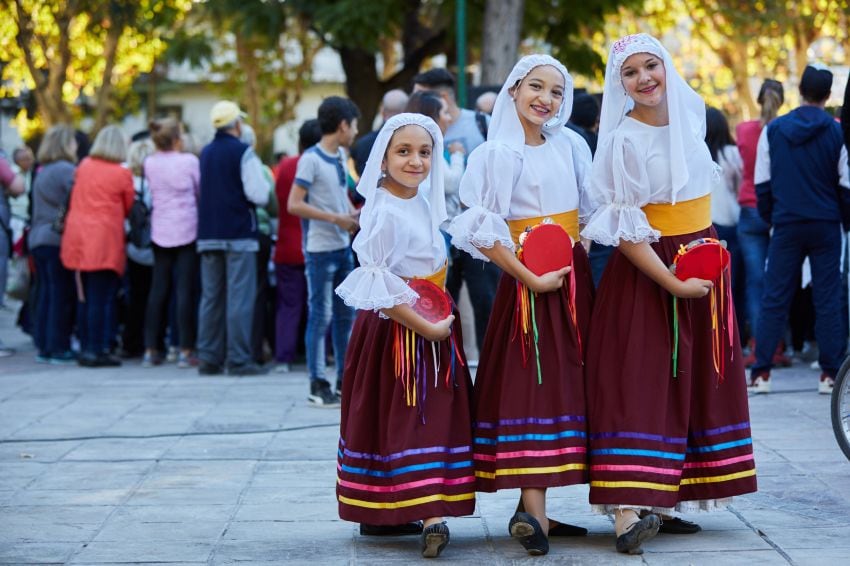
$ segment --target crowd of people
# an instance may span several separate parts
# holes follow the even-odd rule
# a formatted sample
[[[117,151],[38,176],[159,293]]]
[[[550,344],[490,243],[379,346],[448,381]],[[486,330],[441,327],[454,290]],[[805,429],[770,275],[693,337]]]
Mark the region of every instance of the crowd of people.
[[[840,261],[846,226],[850,226],[850,182],[847,157],[850,123],[841,124],[823,109],[832,90],[833,74],[818,65],[807,66],[799,83],[801,107],[778,117],[785,96],[780,82],[766,79],[759,94],[761,117],[738,125],[735,137],[723,112],[707,106],[677,72],[669,53],[654,37],[637,33],[612,44],[601,98],[573,89],[572,77],[559,60],[536,54],[519,60],[498,92],[481,95],[477,111],[459,107],[452,73],[436,68],[415,76],[411,93],[393,89],[382,98],[381,127],[358,138],[360,111],[350,99],[331,95],[299,129],[298,155],[283,157],[272,171],[254,152],[255,135],[237,104],[220,100],[210,114],[216,137],[201,149],[175,118],[156,119],[129,143],[118,126],[102,128],[91,145],[68,124],[51,127],[34,155],[25,148],[14,153],[18,174],[0,157],[0,282],[13,251],[31,259],[31,286],[18,322],[33,337],[39,362],[110,368],[136,356],[149,368],[171,361],[204,375],[248,376],[290,369],[304,354],[309,378],[309,404],[341,408],[338,492],[340,517],[359,523],[363,535],[420,534],[422,556],[438,557],[450,540],[446,517],[472,513],[476,491],[521,490],[508,530],[532,556],[549,553],[548,537],[582,535],[586,530],[548,517],[546,503],[549,488],[589,482],[593,510],[615,516],[616,550],[636,555],[657,532],[693,534],[701,528],[674,513],[724,508],[732,497],[757,490],[746,393],[770,393],[772,367],[790,364],[785,345],[789,312],[797,311],[803,331],[788,334],[795,349],[818,344],[819,393],[830,393],[846,351],[848,332],[846,269]],[[529,233],[544,224],[559,225],[571,240],[570,264],[540,274],[524,263]],[[731,253],[730,268],[714,280],[677,277],[671,268],[691,246],[721,241]],[[433,321],[417,310],[413,279],[427,279],[449,297],[449,313]],[[467,360],[456,305],[463,284],[469,289],[479,360]],[[9,204],[23,198],[30,202],[14,230]]]

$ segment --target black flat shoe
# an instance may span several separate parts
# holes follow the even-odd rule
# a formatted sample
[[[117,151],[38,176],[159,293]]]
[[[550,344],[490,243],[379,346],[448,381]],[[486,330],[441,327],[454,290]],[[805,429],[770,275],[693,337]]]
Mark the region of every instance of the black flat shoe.
[[[374,525],[361,523],[359,527],[360,536],[393,536],[418,535],[422,533],[423,529],[422,522],[413,522],[396,525]]]
[[[702,531],[701,526],[693,522],[674,517],[675,518],[662,519],[660,524],[659,533],[672,534],[694,534]]]
[[[549,527],[548,537],[573,537],[586,536],[588,532],[586,528],[556,521],[550,518],[549,519],[550,529]]]
[[[433,524],[428,527],[423,529],[421,536],[421,542],[422,556],[425,558],[437,558],[450,541],[450,533],[445,521],[442,522]]]
[[[618,552],[630,554],[642,554],[643,550],[641,547],[642,542],[652,538],[658,533],[660,525],[660,520],[658,516],[653,514],[649,514],[632,525],[628,531],[616,538],[616,548]]]
[[[529,554],[535,556],[546,555],[549,550],[549,542],[538,521],[531,515],[525,512],[517,512],[512,518],[509,523],[509,531],[512,537],[518,539]]]

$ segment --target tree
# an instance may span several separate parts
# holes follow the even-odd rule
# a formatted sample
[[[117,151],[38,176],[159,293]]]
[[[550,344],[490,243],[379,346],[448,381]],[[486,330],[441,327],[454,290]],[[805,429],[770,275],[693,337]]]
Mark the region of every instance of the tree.
[[[484,19],[483,40],[481,56],[481,82],[486,85],[497,85],[502,83],[510,72],[517,57],[521,37],[525,0],[487,0]]]
[[[162,34],[191,7],[191,0],[67,0],[63,3],[44,0],[2,0],[2,8],[11,16],[0,19],[0,59],[8,61],[3,70],[3,80],[8,81],[13,91],[31,90],[37,104],[37,115],[32,117],[21,116],[18,121],[25,136],[35,130],[79,118],[80,109],[74,106],[75,100],[86,99],[94,101],[94,130],[100,129],[109,119],[131,110],[126,104],[118,105],[115,101],[128,99],[133,80],[141,73],[148,71],[156,55],[164,49]]]

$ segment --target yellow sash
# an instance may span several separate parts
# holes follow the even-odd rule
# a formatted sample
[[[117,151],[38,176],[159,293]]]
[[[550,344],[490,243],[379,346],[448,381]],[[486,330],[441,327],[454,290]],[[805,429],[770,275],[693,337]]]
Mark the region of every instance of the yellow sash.
[[[437,271],[429,275],[423,276],[418,276],[409,279],[422,279],[427,280],[436,285],[441,289],[445,290],[445,285],[446,281],[447,271],[448,262],[446,261],[441,268]]]
[[[668,203],[647,204],[642,209],[646,215],[649,223],[653,228],[661,232],[662,236],[673,236],[694,233],[709,227],[711,223],[710,193],[700,198],[679,202],[675,205]]]
[[[525,229],[539,224],[548,219],[562,227],[570,235],[574,242],[579,241],[579,234],[578,209],[555,214],[530,218],[511,220],[507,221],[514,243],[518,245],[518,239]]]

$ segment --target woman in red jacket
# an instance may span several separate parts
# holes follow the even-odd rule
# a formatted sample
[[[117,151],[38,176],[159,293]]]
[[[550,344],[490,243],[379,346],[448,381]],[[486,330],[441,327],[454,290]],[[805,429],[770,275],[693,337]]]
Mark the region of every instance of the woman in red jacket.
[[[122,363],[109,353],[114,316],[115,300],[120,278],[126,266],[124,221],[134,201],[132,172],[120,164],[126,159],[127,143],[124,135],[117,126],[108,126],[98,133],[88,157],[82,161],[77,170],[61,243],[61,259],[66,268],[76,272],[77,288],[81,306],[78,322],[78,330],[82,345],[82,352],[78,359],[80,365],[91,367],[118,366]]]

